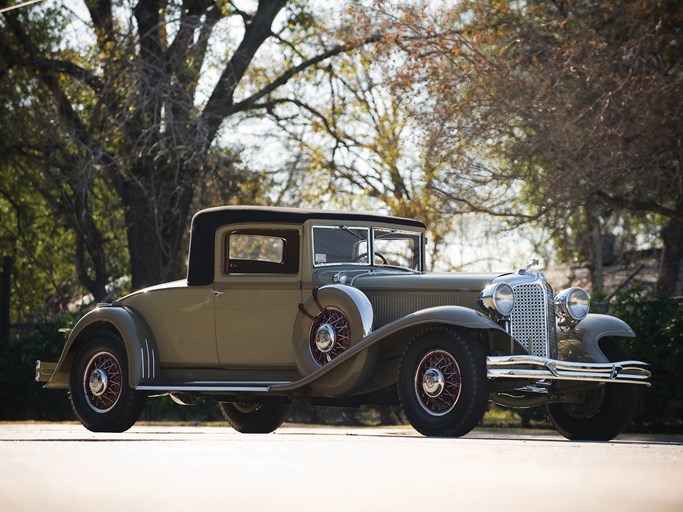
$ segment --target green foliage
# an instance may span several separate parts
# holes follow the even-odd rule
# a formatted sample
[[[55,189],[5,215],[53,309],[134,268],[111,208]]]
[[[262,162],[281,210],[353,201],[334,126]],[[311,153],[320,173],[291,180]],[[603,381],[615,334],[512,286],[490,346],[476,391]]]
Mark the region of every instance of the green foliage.
[[[58,319],[41,319],[30,332],[20,337],[18,341],[10,346],[4,345],[0,348],[0,420],[61,420],[74,419],[66,390],[44,390],[41,383],[37,383],[34,378],[35,363],[38,359],[46,361],[57,361],[65,342],[65,335],[57,330],[61,328],[73,326],[77,319],[75,315],[62,315]]]
[[[249,2],[239,6],[229,2],[191,2],[191,9],[182,2],[162,0],[153,5],[148,2],[116,3],[86,2],[81,13],[44,3],[0,15],[0,177],[13,172],[30,190],[17,192],[0,184],[0,195],[31,204],[36,196],[50,207],[44,210],[67,235],[66,252],[55,256],[70,263],[70,286],[78,280],[98,301],[106,296],[111,280],[127,275],[135,289],[179,278],[184,272],[183,263],[190,215],[200,206],[264,201],[266,176],[241,163],[239,155],[244,149],[245,122],[271,116],[290,125],[311,96],[310,81],[298,88],[292,86],[297,76],[308,76],[333,57],[367,44],[363,39],[346,43],[321,25],[316,9],[304,0]],[[39,279],[22,281],[36,287],[42,300],[48,287]],[[61,287],[65,277],[56,275],[49,294]],[[263,130],[258,128],[257,152],[263,152]],[[43,241],[47,234],[31,227],[30,235]],[[284,116],[274,110],[279,105],[290,106]],[[231,131],[237,135],[232,143],[224,136]]]
[[[652,372],[652,388],[641,390],[637,410],[631,428],[643,430],[683,432],[683,301],[663,298],[652,300],[644,300],[641,288],[634,288],[616,296],[611,312],[628,323],[637,334],[637,338],[627,340],[624,347],[632,358],[650,363]]]
[[[45,202],[36,194],[31,194],[28,186],[17,179],[13,169],[0,166],[0,178],[2,182],[0,193],[0,211],[3,221],[0,225],[0,257],[9,256],[14,261],[11,277],[11,300],[10,317],[14,321],[28,317],[44,307],[47,298],[54,293],[61,283],[68,279],[72,271],[70,259],[72,255],[69,248],[73,246],[73,239],[54,218]],[[38,237],[34,232],[39,230],[44,236]],[[59,251],[55,251],[55,247],[64,247]]]

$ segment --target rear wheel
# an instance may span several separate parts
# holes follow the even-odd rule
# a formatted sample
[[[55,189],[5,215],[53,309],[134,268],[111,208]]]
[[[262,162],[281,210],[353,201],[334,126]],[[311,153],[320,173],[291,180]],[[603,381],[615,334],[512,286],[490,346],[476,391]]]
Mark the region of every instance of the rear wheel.
[[[584,440],[609,441],[621,433],[632,417],[636,402],[636,386],[632,384],[620,384],[614,383],[600,385],[594,389],[579,393],[570,396],[571,402],[556,404],[548,404],[547,409],[551,421],[559,433],[571,440]],[[628,355],[615,340],[607,339],[601,343],[601,348],[610,361],[621,361],[629,359]]]
[[[228,402],[220,402],[219,406],[226,421],[236,430],[241,433],[270,433],[277,429],[284,422],[289,407],[288,404],[249,402],[234,403]]]
[[[398,391],[403,409],[411,424],[418,432],[428,436],[463,436],[472,430],[482,418],[488,401],[488,389],[486,375],[485,356],[480,346],[467,335],[457,333],[445,328],[439,328],[427,331],[416,337],[406,349],[400,366],[398,380]]]
[[[76,355],[70,377],[70,393],[72,408],[83,425],[88,429],[95,432],[122,432],[129,429],[138,419],[146,402],[146,394],[136,391],[128,386],[128,367],[124,343],[120,336],[112,331],[98,331],[90,337]]]

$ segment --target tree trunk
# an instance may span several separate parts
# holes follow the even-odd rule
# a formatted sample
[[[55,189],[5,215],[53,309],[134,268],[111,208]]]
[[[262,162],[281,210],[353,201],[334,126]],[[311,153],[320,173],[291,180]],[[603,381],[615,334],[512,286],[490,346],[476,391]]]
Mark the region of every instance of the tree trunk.
[[[597,209],[595,205],[587,204],[587,224],[588,230],[589,252],[591,263],[590,272],[591,270],[592,292],[595,293],[597,292],[602,293],[604,290],[603,252],[603,243],[601,231],[601,224],[600,219],[597,213]]]
[[[660,261],[659,277],[657,283],[657,294],[662,297],[671,296],[681,293],[679,283],[681,263],[683,259],[683,222],[673,219],[662,230],[661,236],[663,241],[663,248]],[[678,208],[683,210],[683,202]]]
[[[188,221],[194,187],[188,183],[178,184],[166,177],[164,172],[146,173],[134,171],[130,174],[137,177],[131,179],[121,178],[119,188],[124,208],[132,278],[132,285],[135,290],[164,282],[182,278],[184,274],[182,245],[189,230]],[[158,180],[149,179],[149,175],[156,175]]]

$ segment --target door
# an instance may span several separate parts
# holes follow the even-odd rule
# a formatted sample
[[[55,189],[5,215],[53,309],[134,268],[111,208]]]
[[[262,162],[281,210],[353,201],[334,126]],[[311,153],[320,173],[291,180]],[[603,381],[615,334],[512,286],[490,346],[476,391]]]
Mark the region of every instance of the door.
[[[295,365],[292,350],[292,330],[301,300],[300,245],[300,233],[299,229],[285,228],[250,228],[227,230],[223,237],[222,270],[214,285],[216,337],[220,367],[236,369],[292,369]]]

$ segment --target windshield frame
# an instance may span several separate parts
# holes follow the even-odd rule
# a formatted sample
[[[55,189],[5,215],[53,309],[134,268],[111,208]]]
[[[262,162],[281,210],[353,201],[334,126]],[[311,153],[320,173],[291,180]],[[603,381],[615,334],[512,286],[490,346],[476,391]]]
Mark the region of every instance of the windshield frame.
[[[311,235],[311,255],[314,268],[321,268],[337,266],[355,266],[377,268],[388,268],[414,272],[422,272],[424,263],[423,254],[424,232],[403,227],[350,225],[328,224],[313,224],[310,231]],[[384,258],[377,256],[376,245],[376,240],[385,239],[389,236],[394,236],[396,240],[400,240],[403,236],[407,240],[413,240],[412,257],[415,266],[409,266],[386,263],[381,262]],[[322,232],[321,230],[341,230],[358,239],[358,243],[354,244],[352,254],[348,257],[336,256],[333,261],[329,261],[327,252],[320,250],[320,244],[316,245],[316,241]],[[366,255],[366,251],[362,252],[358,249],[362,244],[366,244],[372,257],[359,262],[357,259]],[[378,232],[383,233],[381,237],[376,236]],[[365,232],[367,233],[367,237],[361,235]]]

